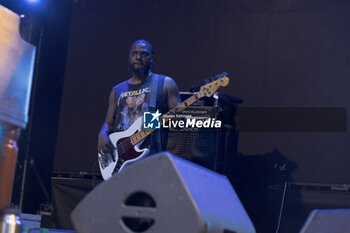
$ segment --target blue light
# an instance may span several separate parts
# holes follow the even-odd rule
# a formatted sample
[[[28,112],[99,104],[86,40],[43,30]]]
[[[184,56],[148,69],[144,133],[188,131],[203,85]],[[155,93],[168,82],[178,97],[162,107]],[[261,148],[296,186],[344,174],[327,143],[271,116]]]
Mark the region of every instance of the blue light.
[[[37,3],[41,0],[27,0],[27,2],[32,3]]]

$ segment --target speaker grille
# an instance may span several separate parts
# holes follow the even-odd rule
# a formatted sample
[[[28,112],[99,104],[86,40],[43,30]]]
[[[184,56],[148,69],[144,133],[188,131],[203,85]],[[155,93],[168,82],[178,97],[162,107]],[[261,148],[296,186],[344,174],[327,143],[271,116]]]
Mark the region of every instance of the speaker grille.
[[[217,162],[220,137],[219,139],[219,130],[213,129],[190,129],[176,129],[169,130],[168,137],[167,151],[180,157],[203,166],[216,171],[216,166]]]

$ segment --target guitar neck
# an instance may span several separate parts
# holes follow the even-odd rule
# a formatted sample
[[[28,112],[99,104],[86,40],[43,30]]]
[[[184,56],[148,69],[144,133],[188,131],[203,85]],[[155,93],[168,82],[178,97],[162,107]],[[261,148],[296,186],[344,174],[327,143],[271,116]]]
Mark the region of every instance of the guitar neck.
[[[170,110],[161,117],[161,123],[162,123],[164,118],[165,123],[166,122],[170,119],[167,117],[162,117],[165,115],[169,115],[174,112],[180,112],[184,110],[195,102],[199,99],[203,97],[204,96],[200,93],[202,92],[196,92],[195,94],[184,101],[172,109]],[[130,135],[130,140],[133,145],[135,145],[143,140],[154,131],[157,129],[142,129],[142,130],[138,132],[131,136]]]

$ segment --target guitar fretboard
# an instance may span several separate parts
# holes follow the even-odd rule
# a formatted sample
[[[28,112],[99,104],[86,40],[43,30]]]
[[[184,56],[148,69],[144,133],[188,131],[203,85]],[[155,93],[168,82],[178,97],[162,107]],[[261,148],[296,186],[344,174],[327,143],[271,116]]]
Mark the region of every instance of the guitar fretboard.
[[[192,96],[187,99],[178,105],[174,108],[169,111],[161,117],[161,123],[162,123],[164,118],[165,123],[166,122],[170,119],[165,115],[169,115],[172,113],[176,113],[180,112],[184,110],[189,106],[191,105],[199,99],[203,97],[203,96],[201,92],[197,92]],[[150,134],[157,129],[142,129],[142,130],[138,132],[131,136],[130,135],[130,140],[132,145],[135,145],[143,140]]]

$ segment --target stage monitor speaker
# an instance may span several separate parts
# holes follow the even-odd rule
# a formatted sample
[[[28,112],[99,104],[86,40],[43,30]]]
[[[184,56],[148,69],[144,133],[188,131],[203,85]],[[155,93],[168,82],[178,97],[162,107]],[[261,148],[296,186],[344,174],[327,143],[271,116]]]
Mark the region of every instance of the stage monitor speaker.
[[[71,217],[75,229],[81,233],[95,233],[99,232],[110,233],[120,232],[173,233],[254,233],[254,227],[239,199],[227,178],[214,172],[165,152],[162,152],[130,166],[99,185],[82,200],[72,212]]]
[[[311,212],[309,216],[304,225],[299,233],[343,233],[350,232],[350,209],[342,209],[322,210],[318,210],[316,209]]]

